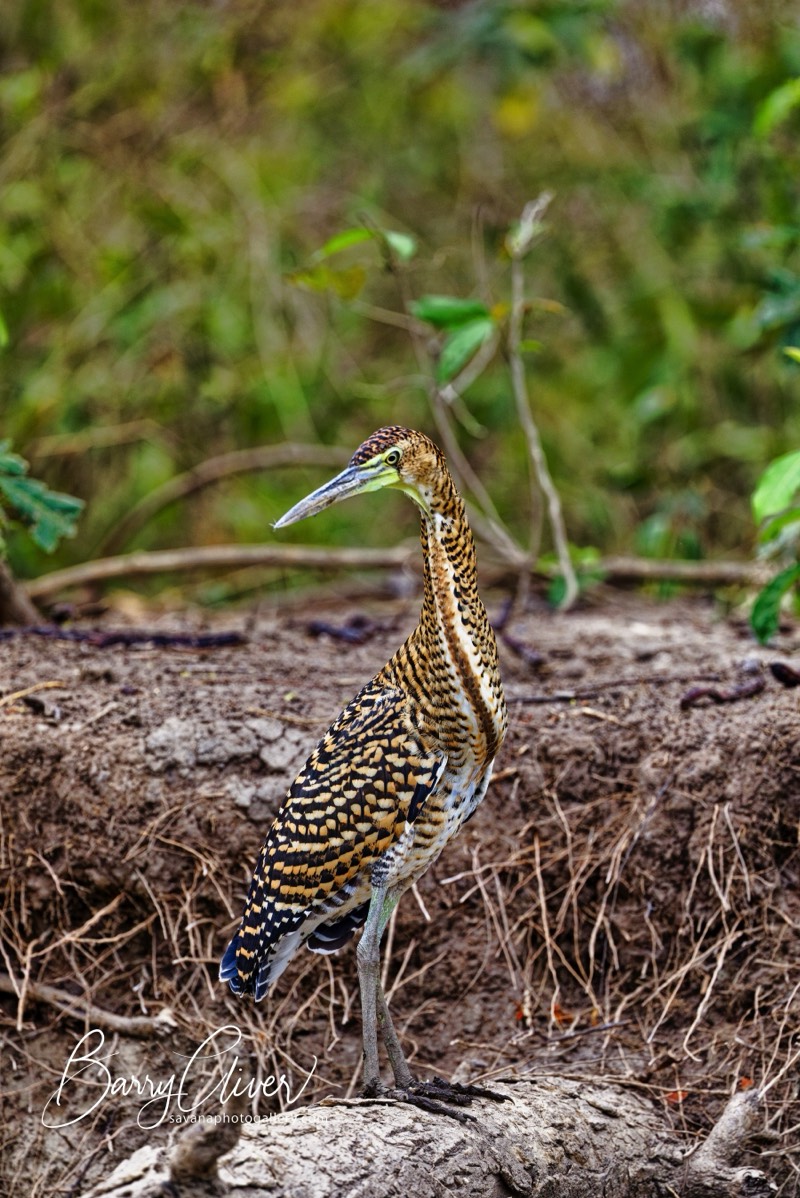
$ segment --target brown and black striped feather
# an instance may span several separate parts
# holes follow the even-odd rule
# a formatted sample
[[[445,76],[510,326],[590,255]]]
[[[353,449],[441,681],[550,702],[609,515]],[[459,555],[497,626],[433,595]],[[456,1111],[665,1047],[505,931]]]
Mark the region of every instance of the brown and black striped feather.
[[[240,927],[225,954],[220,975],[238,993],[253,992],[259,999],[269,985],[270,963],[280,940],[309,921],[312,928],[369,897],[371,872],[418,816],[437,785],[446,761],[443,751],[426,747],[413,721],[409,697],[400,690],[372,680],[348,705],[315,748],[291,788],[267,835],[255,869]]]

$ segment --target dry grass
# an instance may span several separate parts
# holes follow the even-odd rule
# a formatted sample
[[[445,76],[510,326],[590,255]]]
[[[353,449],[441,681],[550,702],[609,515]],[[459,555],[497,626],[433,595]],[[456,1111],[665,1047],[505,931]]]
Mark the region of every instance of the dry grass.
[[[530,1071],[601,1076],[610,1082],[646,1089],[688,1136],[700,1140],[714,1123],[725,1097],[755,1085],[763,1096],[762,1156],[780,1158],[781,1194],[794,1194],[800,1173],[800,1098],[796,1079],[800,1050],[800,924],[786,911],[775,861],[787,845],[774,828],[772,841],[760,835],[726,803],[710,805],[698,822],[683,876],[666,881],[645,836],[669,783],[646,803],[638,796],[603,795],[591,803],[564,805],[554,789],[543,796],[544,814],[519,834],[523,846],[504,860],[481,861],[476,852],[470,869],[442,880],[444,885],[466,884],[460,903],[479,895],[484,905],[493,953],[518,998],[519,1033],[496,1051],[485,1077],[502,1075],[532,1043],[547,1046],[546,1058],[532,1064]],[[543,1028],[542,1011],[548,1012],[550,1028]]]
[[[800,859],[792,785],[796,775],[792,709],[783,721],[750,712],[725,740],[721,716],[694,712],[679,726],[697,737],[668,751],[652,788],[637,773],[642,756],[662,751],[678,724],[657,725],[652,710],[678,709],[681,681],[659,688],[652,707],[639,703],[640,686],[606,687],[601,678],[591,708],[573,707],[549,724],[540,710],[516,722],[488,803],[394,915],[384,943],[384,979],[404,1045],[417,1068],[493,1078],[515,1071],[598,1078],[647,1092],[691,1144],[701,1141],[737,1088],[755,1086],[762,1096],[763,1130],[752,1146],[786,1198],[800,1193],[800,968]],[[73,1129],[46,1130],[39,1116],[79,1035],[100,1026],[123,1071],[173,1072],[177,1059],[227,1023],[241,1029],[240,1059],[255,1080],[285,1075],[293,1094],[309,1079],[301,1101],[354,1094],[360,1079],[359,1001],[352,951],[330,959],[301,953],[268,1001],[258,1006],[235,999],[216,980],[219,953],[240,909],[260,831],[215,797],[197,797],[195,776],[168,780],[155,796],[111,792],[73,808],[64,824],[45,760],[32,755],[0,804],[0,970],[14,981],[0,989],[0,1171],[13,1195],[74,1195],[143,1140],[129,1108],[107,1104]],[[711,735],[723,764],[729,745],[745,744],[755,766],[725,792],[721,764],[710,781],[687,781],[685,762]],[[258,704],[316,732],[317,708],[284,709],[282,680]],[[260,1114],[286,1107],[286,1090],[259,1102]],[[709,663],[675,662],[674,673],[691,678]],[[78,774],[73,760],[56,772],[72,786]],[[205,1062],[209,1080],[220,1075],[214,1057]],[[93,707],[107,708],[106,696],[91,694]]]
[[[797,972],[798,925],[781,901],[769,861],[784,844],[764,841],[727,803],[709,806],[698,821],[681,877],[665,879],[653,844],[654,826],[668,787],[647,801],[635,794],[602,796],[586,804],[565,803],[554,788],[542,796],[542,815],[519,831],[514,852],[485,860],[486,846],[474,846],[468,867],[442,879],[419,900],[423,920],[440,895],[466,913],[459,932],[484,947],[466,988],[500,973],[517,1004],[517,1033],[458,1046],[483,1055],[485,1077],[502,1075],[531,1057],[530,1071],[586,1075],[647,1090],[689,1137],[700,1138],[712,1124],[724,1099],[738,1088],[757,1085],[764,1097],[763,1153],[780,1158],[781,1194],[791,1194],[800,1175],[797,1063],[800,1058],[800,983]],[[41,902],[30,895],[29,858],[16,858],[12,843],[0,841],[0,861],[5,881],[0,912],[0,952],[15,995],[0,1024],[5,1050],[18,1064],[2,1085],[5,1102],[19,1101],[21,1079],[30,1110],[39,1110],[59,1080],[58,1056],[41,1048],[42,1030],[49,1029],[63,1053],[77,1026],[106,1028],[111,1038],[149,1036],[151,1058],[164,1068],[169,1049],[200,1042],[227,1022],[241,1029],[240,1055],[257,1081],[284,1074],[295,1091],[307,1077],[315,1052],[321,1056],[303,1100],[334,1092],[350,1097],[360,1082],[360,1060],[348,1036],[352,1068],[342,1077],[343,1036],[357,1027],[358,999],[352,970],[343,972],[338,961],[307,956],[289,975],[273,1001],[258,1008],[232,998],[215,980],[221,926],[234,917],[241,880],[230,875],[215,852],[165,833],[166,817],[157,817],[136,839],[124,858],[140,886],[98,900],[36,853],[53,904],[46,929],[29,915]],[[103,1107],[54,1153],[52,1136],[34,1119],[35,1137],[24,1145],[7,1136],[0,1149],[12,1192],[75,1194],[97,1155],[109,1152],[126,1129]],[[424,1062],[429,1053],[415,1038],[426,1025],[426,976],[448,965],[449,949],[419,954],[419,936],[400,938],[393,919],[385,944],[384,977],[411,1057]],[[170,889],[154,887],[147,870],[159,851],[181,862]],[[51,1163],[28,1192],[27,1162],[39,1154]],[[275,1097],[273,1109],[284,1109],[286,1093]],[[219,1066],[211,1059],[207,1076],[219,1076]]]

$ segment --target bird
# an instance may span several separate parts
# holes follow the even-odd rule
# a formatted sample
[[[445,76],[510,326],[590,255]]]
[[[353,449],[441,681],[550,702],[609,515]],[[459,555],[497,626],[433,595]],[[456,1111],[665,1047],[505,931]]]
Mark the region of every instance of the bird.
[[[317,514],[340,500],[389,487],[404,493],[419,507],[424,586],[420,622],[396,653],[341,713],[307,758],[269,829],[254,870],[239,928],[223,954],[218,977],[236,994],[262,999],[301,946],[322,954],[337,952],[362,927],[356,954],[362,1012],[364,1095],[396,1098],[464,1119],[471,1116],[451,1111],[478,1096],[503,1097],[477,1086],[414,1078],[391,1018],[380,980],[380,939],[401,896],[417,881],[474,812],[486,793],[494,760],[507,732],[507,710],[499,671],[496,639],[477,589],[475,545],[464,506],[440,449],[424,433],[394,425],[378,429],[360,445],[343,471],[296,504],[273,525],[277,530]],[[378,1041],[380,1031],[394,1076],[393,1088],[381,1080]]]

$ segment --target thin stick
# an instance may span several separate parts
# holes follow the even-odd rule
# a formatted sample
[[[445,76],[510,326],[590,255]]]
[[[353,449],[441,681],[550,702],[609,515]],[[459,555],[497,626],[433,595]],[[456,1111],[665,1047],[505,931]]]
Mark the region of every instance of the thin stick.
[[[25,583],[25,590],[32,599],[46,600],[68,588],[93,585],[125,577],[147,576],[162,573],[217,569],[230,570],[252,567],[319,570],[415,568],[416,554],[403,546],[381,549],[328,549],[311,546],[262,545],[220,545],[178,550],[144,551],[84,563],[45,574]],[[775,573],[762,563],[677,561],[614,556],[599,559],[595,567],[607,582],[640,582],[671,581],[689,585],[761,587]],[[511,554],[495,540],[491,545],[494,568],[484,572],[488,582],[500,582],[511,573],[516,575],[527,558],[517,546]],[[537,577],[549,578],[560,571],[560,566],[542,566],[531,572]]]
[[[67,588],[106,582],[121,578],[191,570],[228,569],[250,566],[275,567],[286,569],[395,569],[404,566],[412,555],[411,550],[400,547],[385,549],[329,549],[301,546],[255,545],[218,545],[198,548],[133,553],[116,557],[105,558],[48,573],[26,584],[28,593],[34,599],[48,598]]]
[[[523,261],[540,227],[540,219],[551,199],[550,193],[543,193],[537,200],[527,204],[521,218],[518,232],[506,240],[511,258],[511,285],[512,297],[507,346],[510,373],[518,416],[526,439],[534,478],[546,501],[553,540],[565,586],[565,593],[560,606],[564,611],[571,607],[580,592],[571,560],[560,498],[551,477],[531,408],[526,382],[521,346],[525,305]],[[532,558],[538,557],[538,545],[532,543],[529,550]],[[535,491],[531,497],[533,517],[536,507]]]
[[[57,940],[31,953],[31,958],[48,955],[53,951],[67,943],[80,940],[88,930],[107,915],[115,911],[124,899],[124,894],[120,893],[100,910],[96,912],[77,929],[66,933]]]
[[[174,1027],[174,1020],[164,1011],[160,1017],[122,1016],[93,1005],[81,997],[44,984],[28,980],[24,990],[24,998],[48,1004],[75,1018],[82,1020],[95,1027],[139,1038],[152,1038]],[[20,988],[22,980],[0,972],[0,992],[21,998]]]
[[[175,476],[143,497],[105,536],[96,551],[103,554],[116,552],[132,539],[135,534],[158,513],[171,504],[188,497],[218,482],[239,474],[261,472],[288,466],[315,466],[334,467],[343,465],[348,455],[346,450],[329,447],[286,442],[227,453],[207,459],[184,473]]]
[[[685,1034],[682,1046],[685,1052],[694,1060],[699,1062],[702,1058],[689,1049],[689,1042],[703,1018],[711,1000],[715,986],[721,972],[728,952],[741,933],[735,926],[719,947],[716,964],[702,999],[697,1009],[691,1025]]]
[[[427,390],[432,412],[442,446],[459,489],[470,491],[481,506],[477,510],[470,504],[470,520],[477,535],[489,543],[501,546],[504,558],[519,569],[527,565],[527,557],[516,543],[499,515],[488,493],[461,450],[453,429],[450,408],[476,376],[472,372],[473,363],[467,363],[458,376],[447,384],[443,391],[434,381],[430,358],[421,327],[414,321],[408,326],[413,348],[422,375],[429,380]],[[404,311],[410,311],[411,300],[405,275],[390,250],[387,254],[387,265],[395,279]]]
[[[144,418],[126,423],[91,428],[79,433],[46,435],[36,439],[25,449],[30,458],[59,457],[82,455],[92,450],[119,446],[142,440],[166,439],[166,432],[154,419]]]
[[[64,688],[64,683],[58,680],[49,680],[37,683],[18,691],[11,693],[0,698],[0,707],[11,705],[17,700],[24,698],[43,689],[60,688]]]

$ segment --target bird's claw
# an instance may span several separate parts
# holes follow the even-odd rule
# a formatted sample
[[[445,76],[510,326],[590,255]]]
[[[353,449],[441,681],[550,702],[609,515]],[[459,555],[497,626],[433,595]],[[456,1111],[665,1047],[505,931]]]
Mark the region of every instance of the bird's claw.
[[[437,1086],[430,1082],[412,1082],[407,1088],[395,1088],[387,1090],[387,1096],[397,1101],[406,1103],[431,1113],[443,1115],[462,1123],[476,1122],[476,1117],[456,1108],[471,1104],[472,1099],[468,1096],[460,1095]]]
[[[431,1082],[419,1082],[414,1084],[424,1087],[434,1087],[438,1093],[447,1101],[456,1102],[460,1100],[466,1104],[470,1103],[473,1098],[485,1098],[497,1101],[510,1101],[510,1096],[478,1085],[451,1082],[435,1075]]]
[[[508,1096],[479,1086],[459,1084],[436,1076],[429,1080],[412,1080],[406,1085],[389,1088],[376,1081],[366,1087],[364,1093],[366,1097],[380,1096],[412,1105],[432,1113],[441,1114],[463,1123],[477,1121],[475,1116],[458,1109],[470,1105],[475,1098],[487,1098],[499,1101],[508,1101]]]

